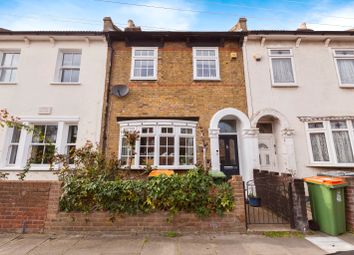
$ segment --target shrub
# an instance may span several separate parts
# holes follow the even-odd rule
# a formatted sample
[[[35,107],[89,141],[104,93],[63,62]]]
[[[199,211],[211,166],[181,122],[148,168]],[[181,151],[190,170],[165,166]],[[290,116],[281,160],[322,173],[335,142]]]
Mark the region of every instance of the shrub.
[[[175,174],[169,177],[162,175],[146,180],[126,180],[122,179],[112,180],[107,179],[104,175],[99,175],[95,178],[75,175],[68,175],[64,177],[63,192],[60,202],[60,209],[66,211],[82,211],[87,212],[95,210],[99,210],[108,211],[114,213],[124,213],[128,214],[147,213],[157,210],[169,211],[172,215],[180,211],[189,212],[193,212],[202,217],[209,216],[213,211],[220,215],[233,208],[234,204],[231,186],[227,183],[219,185],[214,184],[212,178],[200,169],[194,169],[183,175]]]

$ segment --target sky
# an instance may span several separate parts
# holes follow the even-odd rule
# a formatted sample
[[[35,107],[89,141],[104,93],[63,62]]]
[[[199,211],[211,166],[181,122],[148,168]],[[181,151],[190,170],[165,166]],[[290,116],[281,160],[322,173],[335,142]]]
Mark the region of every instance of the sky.
[[[176,0],[172,1],[154,0],[40,0],[0,0],[0,27],[12,30],[51,30],[62,31],[71,30],[98,31],[102,30],[102,18],[109,15],[115,24],[121,28],[126,27],[128,19],[132,19],[137,26],[141,26],[143,30],[196,31],[227,31],[235,24],[240,17],[246,17],[249,30],[271,29],[278,30],[296,30],[302,22],[306,22],[308,27],[315,30],[346,30],[354,28],[354,0],[321,0],[317,1],[307,0],[225,0]]]

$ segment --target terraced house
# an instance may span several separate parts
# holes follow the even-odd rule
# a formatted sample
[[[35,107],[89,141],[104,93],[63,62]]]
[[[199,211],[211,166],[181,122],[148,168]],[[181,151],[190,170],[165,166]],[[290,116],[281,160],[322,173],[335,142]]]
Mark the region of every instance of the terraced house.
[[[297,177],[305,177],[334,170],[344,172],[353,171],[354,167],[354,45],[354,31],[314,31],[306,28],[306,24],[302,24],[297,30],[289,31],[249,31],[243,48],[245,61],[246,85],[248,89],[248,111],[252,128],[259,128],[259,167],[264,170],[296,173]]]
[[[127,142],[124,138],[124,130],[138,130],[140,138],[135,143],[135,152],[132,164],[133,169],[141,169],[148,164],[161,169],[185,170],[193,168],[195,164],[202,162],[202,139],[198,131],[198,126],[204,130],[208,146],[207,156],[213,172],[217,173],[221,171],[228,175],[240,174],[247,180],[254,166],[254,149],[256,145],[256,131],[250,128],[247,112],[246,90],[244,80],[242,46],[246,20],[242,19],[230,32],[162,32],[158,31],[146,32],[135,26],[131,20],[124,31],[119,30],[112,22],[110,18],[105,18],[105,29],[108,33],[109,47],[111,59],[110,74],[108,78],[107,101],[105,117],[106,129],[104,130],[103,147],[107,149],[106,153],[116,155],[126,165],[128,156]]]
[[[102,32],[53,32],[18,31],[0,30],[0,109],[6,109],[24,123],[40,131],[44,137],[39,136],[25,130],[13,128],[0,129],[0,170],[9,173],[9,179],[17,179],[16,174],[24,168],[28,159],[33,158],[31,170],[25,179],[57,179],[56,175],[49,171],[49,159],[55,151],[62,153],[67,153],[75,147],[84,145],[87,140],[97,144],[100,140],[100,135],[106,64],[107,43]]]

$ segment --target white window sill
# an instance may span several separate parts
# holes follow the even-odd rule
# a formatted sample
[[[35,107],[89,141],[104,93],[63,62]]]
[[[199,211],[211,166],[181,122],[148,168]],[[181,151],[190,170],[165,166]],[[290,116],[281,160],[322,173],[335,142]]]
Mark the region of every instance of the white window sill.
[[[147,77],[138,78],[140,77],[133,77],[129,79],[131,80],[129,81],[155,81],[158,79],[154,77],[151,78]]]
[[[15,82],[0,82],[0,86],[3,85],[17,85],[17,83]]]
[[[354,88],[354,84],[340,84],[339,87],[342,88]]]
[[[354,168],[354,164],[337,164],[321,163],[310,163],[312,164],[308,164],[307,167],[311,167],[328,168]]]
[[[50,170],[50,167],[48,166],[32,166],[29,171],[31,172],[32,171],[48,171],[55,172],[57,169]],[[6,167],[1,167],[1,171],[22,171],[25,169],[16,167],[8,166],[4,166]]]
[[[68,85],[76,85],[74,86],[78,85],[82,85],[81,84],[80,82],[52,82],[49,84],[54,85],[65,85],[63,86]]]
[[[197,81],[221,81],[221,79],[219,78],[209,78],[197,77],[192,80]]]
[[[274,83],[273,82],[272,87],[286,87],[295,88],[300,87],[296,84],[294,83],[288,84],[290,83]]]

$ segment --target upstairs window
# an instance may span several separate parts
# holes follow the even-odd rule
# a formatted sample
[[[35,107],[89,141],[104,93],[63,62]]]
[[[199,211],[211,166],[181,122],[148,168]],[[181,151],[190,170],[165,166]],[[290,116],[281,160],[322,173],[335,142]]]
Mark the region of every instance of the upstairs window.
[[[271,74],[272,82],[274,86],[294,86],[295,84],[295,78],[293,58],[293,54],[291,49],[269,49],[268,54],[269,52],[271,70]]]
[[[334,50],[334,55],[336,63],[337,68],[337,72],[340,83],[341,86],[346,87],[354,87],[354,50]]]
[[[193,50],[193,75],[194,80],[218,80],[220,79],[219,68],[219,59],[218,48],[216,47],[209,48],[203,47],[194,47]]]
[[[157,63],[158,51],[156,47],[143,48],[141,47],[134,47],[132,50],[132,62],[131,79],[134,80],[156,80],[157,78]]]
[[[20,53],[16,52],[0,52],[0,61],[1,59],[0,66],[0,83],[15,83],[16,79],[18,64]]]
[[[81,52],[77,50],[71,50],[73,51],[66,50],[62,50],[59,54],[57,72],[57,82],[62,83],[79,83],[80,70],[81,60]]]

